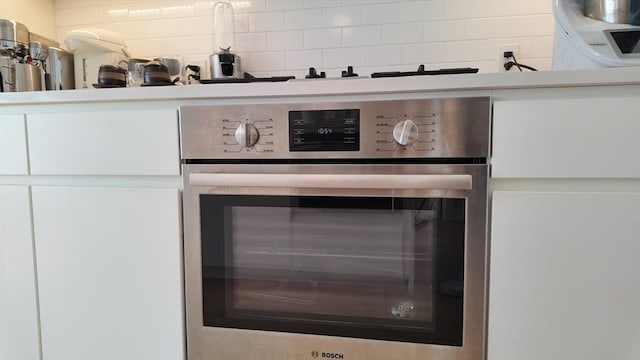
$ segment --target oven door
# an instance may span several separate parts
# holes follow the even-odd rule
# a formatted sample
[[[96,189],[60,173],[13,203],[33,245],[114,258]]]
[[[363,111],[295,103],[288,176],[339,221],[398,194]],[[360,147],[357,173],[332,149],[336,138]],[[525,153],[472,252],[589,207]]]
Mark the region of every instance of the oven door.
[[[478,359],[484,356],[484,335],[487,175],[487,165],[263,165],[184,165],[185,268],[189,359],[222,358],[235,359],[257,357],[271,359],[339,358],[370,359],[407,358]]]

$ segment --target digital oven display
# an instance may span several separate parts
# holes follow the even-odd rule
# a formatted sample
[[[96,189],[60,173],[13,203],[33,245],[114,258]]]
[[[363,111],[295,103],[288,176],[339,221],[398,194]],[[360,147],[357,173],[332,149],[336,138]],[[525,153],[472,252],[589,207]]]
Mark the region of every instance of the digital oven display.
[[[340,109],[338,110],[315,110],[289,111],[289,150],[293,152],[296,151],[359,151],[360,139],[360,109]]]

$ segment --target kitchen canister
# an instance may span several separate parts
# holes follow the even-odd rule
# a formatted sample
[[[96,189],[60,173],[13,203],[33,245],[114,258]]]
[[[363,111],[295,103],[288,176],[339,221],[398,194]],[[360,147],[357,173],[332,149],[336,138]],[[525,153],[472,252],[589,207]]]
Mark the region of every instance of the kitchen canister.
[[[97,81],[99,82],[93,84],[93,87],[98,88],[109,88],[126,87],[127,70],[119,66],[106,64],[108,65],[100,65],[98,75]]]

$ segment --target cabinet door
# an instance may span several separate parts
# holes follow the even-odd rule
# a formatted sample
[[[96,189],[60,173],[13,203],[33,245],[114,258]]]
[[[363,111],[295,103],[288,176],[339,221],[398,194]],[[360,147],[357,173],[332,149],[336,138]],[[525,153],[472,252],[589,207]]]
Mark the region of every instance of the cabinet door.
[[[0,186],[0,360],[36,360],[40,358],[38,333],[36,289],[33,244],[29,193],[28,186]]]
[[[567,360],[590,359],[634,360],[640,358],[640,194],[610,193],[573,193],[495,192],[493,197],[488,334],[488,360],[560,359]]]
[[[172,360],[184,358],[184,341],[179,192],[175,189],[121,188],[84,188],[35,186],[33,190],[34,229],[38,267],[43,358],[73,360],[118,360],[143,359]]]
[[[177,109],[160,109],[158,110],[138,110],[97,112],[36,113],[27,115],[27,121],[31,174],[39,175],[178,175],[180,165]]]
[[[27,145],[24,115],[19,114],[13,115],[0,115],[0,174],[19,175],[28,174]]]

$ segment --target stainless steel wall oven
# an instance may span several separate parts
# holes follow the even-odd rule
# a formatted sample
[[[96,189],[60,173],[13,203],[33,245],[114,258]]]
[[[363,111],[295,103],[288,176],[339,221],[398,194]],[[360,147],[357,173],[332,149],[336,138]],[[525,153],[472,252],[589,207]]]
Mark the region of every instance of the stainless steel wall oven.
[[[185,106],[180,108],[184,185],[185,277],[189,360],[262,358],[267,360],[296,359],[483,359],[485,350],[485,322],[487,230],[487,191],[490,114],[490,99],[485,96],[394,101],[271,104],[263,105]]]

